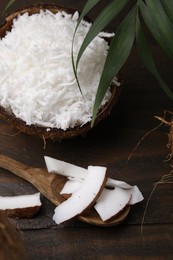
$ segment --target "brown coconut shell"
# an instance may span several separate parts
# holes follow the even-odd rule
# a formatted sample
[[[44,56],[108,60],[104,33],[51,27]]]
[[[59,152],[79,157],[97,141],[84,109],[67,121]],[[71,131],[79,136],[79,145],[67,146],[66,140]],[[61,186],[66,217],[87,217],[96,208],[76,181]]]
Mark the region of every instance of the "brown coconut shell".
[[[0,214],[9,218],[31,218],[35,216],[39,211],[41,207],[42,206],[33,206],[35,207],[20,208],[10,209],[0,210]]]
[[[19,230],[16,229],[14,225],[10,222],[10,220],[0,214],[0,259],[3,260],[24,260],[29,259],[27,256],[22,238]]]
[[[73,128],[69,128],[68,130],[64,130],[56,128],[50,128],[49,132],[47,129],[49,127],[44,127],[36,125],[27,125],[26,122],[16,117],[13,113],[8,111],[0,106],[0,117],[7,121],[11,126],[16,128],[20,131],[27,134],[37,136],[44,139],[49,139],[58,140],[70,138],[75,137],[80,135],[84,136],[91,128],[91,121],[82,126],[78,125]],[[63,10],[69,13],[74,13],[74,10],[68,8],[60,7],[53,5],[40,5],[38,6],[34,6],[19,10],[13,13],[6,18],[6,22],[0,27],[0,37],[3,38],[7,31],[10,31],[13,23],[13,19],[17,17],[19,14],[23,14],[27,11],[30,15],[40,12],[41,9],[46,10],[47,9],[54,13]],[[105,105],[99,112],[97,116],[95,121],[95,125],[104,119],[109,115],[112,108],[117,101],[121,89],[121,85],[117,86],[116,84],[112,83],[111,88],[112,95],[110,99]]]

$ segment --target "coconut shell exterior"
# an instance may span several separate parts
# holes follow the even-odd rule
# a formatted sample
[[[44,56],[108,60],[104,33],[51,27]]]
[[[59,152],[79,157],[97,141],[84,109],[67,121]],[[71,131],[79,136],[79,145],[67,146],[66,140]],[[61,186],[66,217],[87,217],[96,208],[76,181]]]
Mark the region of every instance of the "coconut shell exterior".
[[[11,218],[17,217],[18,218],[31,218],[35,216],[38,212],[40,210],[41,206],[36,206],[32,207],[22,208],[8,209],[4,210],[0,210],[0,214],[2,214],[4,216]]]
[[[36,125],[27,125],[26,122],[17,117],[13,113],[8,111],[0,106],[0,117],[4,119],[9,124],[13,127],[17,128],[21,132],[39,137],[45,139],[59,140],[76,137],[77,136],[85,136],[88,131],[91,130],[91,122],[86,123],[86,124],[81,126],[79,125],[75,127],[64,130],[56,128],[52,128],[44,127]],[[0,37],[2,38],[5,36],[6,32],[11,30],[11,27],[13,23],[13,19],[20,14],[24,14],[26,11],[30,14],[38,13],[41,9],[43,10],[48,9],[54,13],[56,13],[61,10],[64,10],[69,13],[74,13],[75,10],[67,9],[69,8],[58,7],[54,5],[41,5],[39,6],[35,6],[19,10],[10,15],[6,18],[6,22],[4,24],[0,29]],[[95,121],[95,125],[104,119],[109,115],[112,108],[117,101],[120,93],[121,87],[116,85],[117,84],[111,83],[111,89],[112,95],[110,99],[100,111],[97,116]]]
[[[29,259],[26,253],[25,249],[20,232],[20,231],[16,229],[14,225],[10,222],[10,220],[0,214],[0,259],[3,260],[24,260]]]

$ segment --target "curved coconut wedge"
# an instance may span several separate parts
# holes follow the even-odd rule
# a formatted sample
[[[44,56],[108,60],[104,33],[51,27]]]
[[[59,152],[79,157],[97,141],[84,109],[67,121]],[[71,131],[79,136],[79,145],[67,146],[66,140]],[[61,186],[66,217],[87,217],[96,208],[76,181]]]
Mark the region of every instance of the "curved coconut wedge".
[[[38,211],[40,208],[42,204],[40,198],[40,193],[37,193],[29,195],[9,196],[0,196],[0,212],[8,217],[12,217],[29,218],[33,217]]]
[[[131,196],[131,192],[127,190],[124,190],[118,187],[117,186],[114,190],[104,189],[97,201],[96,205],[94,207],[100,216],[103,221],[106,221],[114,217],[122,211],[128,204],[130,200]]]
[[[67,162],[52,158],[53,157],[44,156],[44,158],[48,172],[53,173],[51,172],[56,173],[65,176],[72,180],[76,180],[80,182],[83,182],[86,177],[87,173],[87,169],[83,168]]]
[[[81,187],[82,183],[76,181],[68,180],[67,180],[64,186],[63,187],[63,188],[60,192],[61,195],[65,198],[67,198],[71,196],[71,194],[75,192]]]
[[[144,198],[138,187],[135,184],[134,186],[130,185],[127,183],[122,181],[116,180],[109,178],[108,179],[108,180],[106,184],[106,187],[110,188],[114,188],[118,187],[124,189],[124,190],[128,190],[131,194],[131,196],[130,200],[128,204],[131,205],[133,205],[142,201]]]
[[[117,180],[110,178],[108,178],[108,180],[106,184],[106,186],[110,188],[114,188],[118,186],[119,187],[125,189],[130,189],[133,187],[127,183],[123,181]]]
[[[56,206],[54,217],[53,215],[53,220],[58,224],[73,218],[78,215],[83,214],[86,209],[92,207],[95,202],[104,188],[106,181],[106,169],[105,167],[93,166],[89,166],[88,169],[88,173],[80,188],[75,192],[71,195],[71,197],[62,203],[57,207]]]

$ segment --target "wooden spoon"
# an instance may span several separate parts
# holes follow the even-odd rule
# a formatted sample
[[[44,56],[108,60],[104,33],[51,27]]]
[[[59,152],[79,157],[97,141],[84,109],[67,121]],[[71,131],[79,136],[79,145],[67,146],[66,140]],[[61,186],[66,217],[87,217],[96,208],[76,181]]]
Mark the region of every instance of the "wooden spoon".
[[[35,168],[24,164],[4,155],[0,155],[0,167],[5,169],[26,180],[32,184],[34,186],[49,200],[56,206],[63,202],[65,199],[60,195],[60,191],[61,191],[64,185],[67,180],[67,178],[56,173],[50,173],[45,169],[39,168]],[[104,226],[110,226],[120,224],[127,216],[129,212],[130,208],[130,206],[128,206],[122,211],[114,218],[106,222],[103,222],[97,213],[94,209],[90,209],[83,215],[78,216],[78,219],[84,222],[95,225]]]

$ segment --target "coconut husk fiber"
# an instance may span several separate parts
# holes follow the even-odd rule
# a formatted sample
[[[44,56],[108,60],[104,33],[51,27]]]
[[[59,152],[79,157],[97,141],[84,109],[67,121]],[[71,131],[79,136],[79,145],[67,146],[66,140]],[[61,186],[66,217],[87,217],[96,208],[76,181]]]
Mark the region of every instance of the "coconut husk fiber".
[[[24,260],[28,259],[25,249],[20,232],[20,231],[16,229],[16,228],[11,222],[8,218],[5,217],[0,214],[0,259],[3,260]]]

